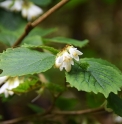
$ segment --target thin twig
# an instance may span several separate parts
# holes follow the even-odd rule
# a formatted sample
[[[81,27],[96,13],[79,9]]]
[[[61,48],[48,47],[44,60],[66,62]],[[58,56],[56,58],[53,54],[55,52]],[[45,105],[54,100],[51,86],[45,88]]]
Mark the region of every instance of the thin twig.
[[[50,115],[49,116],[53,115],[51,116],[58,115],[79,115],[93,113],[104,111],[106,110],[102,107],[98,107],[100,108],[90,109],[75,111],[59,111],[49,112],[49,111],[45,113],[41,114],[36,114],[24,117],[22,117],[10,120],[6,121],[4,121],[0,122],[0,124],[12,124],[25,120],[30,120],[30,117],[32,120],[33,117],[38,116],[43,119],[43,117]]]
[[[53,114],[60,115],[78,115],[90,113],[94,113],[102,111],[104,111],[106,110],[102,107],[98,108],[92,109],[81,110],[75,111],[57,111],[53,112]]]
[[[15,47],[19,45],[22,41],[29,33],[31,30],[44,20],[50,15],[58,9],[60,8],[70,0],[61,0],[60,2],[50,9],[45,13],[33,22],[31,24],[31,22],[27,24],[24,32],[13,45],[12,47]]]

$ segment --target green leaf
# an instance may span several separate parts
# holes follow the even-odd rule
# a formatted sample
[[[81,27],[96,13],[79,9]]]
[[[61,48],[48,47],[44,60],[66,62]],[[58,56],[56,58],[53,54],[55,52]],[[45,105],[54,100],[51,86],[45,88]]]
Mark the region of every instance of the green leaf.
[[[109,97],[107,99],[107,107],[112,109],[116,114],[122,117],[122,99],[118,96],[113,93],[110,93]]]
[[[27,23],[28,22],[24,19],[23,18],[20,14],[13,12],[7,11],[3,9],[0,8],[0,24],[5,27],[7,28],[5,29],[8,29],[12,31],[13,30],[15,30],[19,28],[21,24],[22,25]]]
[[[49,51],[54,54],[56,54],[60,51],[52,47],[46,46],[37,46],[28,44],[24,44],[24,45],[21,46],[23,47],[30,48],[34,48],[32,49],[37,48],[41,48]]]
[[[51,33],[57,30],[55,29],[57,28],[50,28],[46,29],[40,28],[34,28],[29,34],[28,36],[33,36],[38,35],[42,37],[43,37],[50,34]]]
[[[30,36],[25,38],[22,43],[30,44],[35,45],[42,45],[43,43],[41,37],[37,35],[33,36]]]
[[[12,89],[13,91],[19,93],[23,93],[27,92],[31,89],[34,89],[32,88],[37,82],[37,80],[33,80],[31,81],[25,81],[25,82],[20,84],[17,88]]]
[[[119,92],[122,85],[122,75],[120,71],[113,65],[114,66],[110,66],[113,64],[107,64],[109,63],[105,61],[100,59],[93,59],[83,58],[85,59],[80,59],[80,61],[74,65],[69,73],[66,73],[66,78],[67,82],[69,82],[71,86],[77,88],[78,90],[82,90],[88,92],[94,92],[96,95],[99,92],[103,94],[106,97],[108,97],[109,93],[112,92],[116,94],[118,90]],[[88,66],[83,66],[86,65]]]
[[[1,42],[8,46],[12,46],[15,42],[17,38],[17,36],[11,32],[12,33],[8,32],[1,32],[0,35],[0,42]]]
[[[69,44],[79,47],[84,47],[86,45],[88,45],[86,44],[90,41],[87,40],[81,41],[73,39],[61,37],[54,37],[56,38],[48,39],[43,39],[45,43],[46,42],[51,42],[62,43]]]
[[[114,65],[105,60],[99,59],[90,58],[89,60],[89,58],[85,58],[86,61],[88,62],[92,61],[93,62],[97,62],[103,65],[110,66],[112,67],[121,73],[121,71]]]
[[[0,76],[5,76],[3,75],[10,76],[17,76],[31,74],[44,72],[51,68],[54,65],[55,57],[54,55],[47,53],[43,53],[33,50],[31,50],[27,48],[17,48],[13,49],[8,49],[4,52],[1,54],[0,59],[1,59],[0,68],[1,69],[3,70],[2,74]]]
[[[12,31],[7,29],[0,25],[0,42],[1,42],[8,46],[12,46],[19,37],[21,33],[22,35],[23,29],[24,28],[20,28],[16,30]]]

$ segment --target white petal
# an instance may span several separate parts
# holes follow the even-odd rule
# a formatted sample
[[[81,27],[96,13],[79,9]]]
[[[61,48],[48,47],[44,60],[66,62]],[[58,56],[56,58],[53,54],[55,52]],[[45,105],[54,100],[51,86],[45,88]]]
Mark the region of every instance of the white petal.
[[[77,61],[79,61],[79,56],[74,56],[73,58]]]
[[[27,17],[28,11],[26,8],[23,8],[22,11],[22,15],[25,19]]]
[[[64,52],[63,57],[63,65],[62,65],[65,69],[68,73],[71,69],[71,63],[73,66],[74,63],[69,53],[68,52]]]
[[[10,95],[13,95],[15,93],[12,91],[5,90],[4,93],[4,94],[6,98]]]
[[[14,2],[14,4],[10,9],[13,11],[21,11],[23,2],[22,0],[18,0]]]
[[[69,62],[63,62],[63,63],[62,67],[65,68],[65,69],[68,73],[71,69],[71,63]]]
[[[0,85],[5,82],[8,77],[9,76],[4,76],[0,77]]]
[[[71,64],[68,63],[65,67],[65,69],[68,73],[71,69]]]
[[[59,67],[60,71],[64,70],[63,69],[63,64]]]
[[[15,93],[12,91],[8,91],[9,95],[13,95]]]
[[[61,56],[59,56],[56,58],[55,65],[58,69],[59,68],[63,62],[63,57]]]
[[[8,83],[6,83],[2,85],[0,89],[0,94],[5,92],[5,91],[8,87]]]
[[[8,91],[6,89],[4,92],[5,97],[7,98],[9,95]]]
[[[36,17],[42,14],[43,12],[43,10],[39,7],[31,3],[30,3],[29,7],[25,8],[27,9],[27,19],[30,21]]]
[[[18,85],[19,87],[20,82],[18,78],[17,77],[11,80],[9,80],[5,83],[8,83],[8,88],[6,89],[12,90],[12,89],[17,87]]]
[[[71,61],[71,64],[74,65],[74,61]]]
[[[83,53],[78,50],[76,50],[78,55],[82,55]]]
[[[43,13],[43,10],[39,7],[33,4],[30,9],[31,9],[37,14],[35,15],[39,15]]]
[[[63,56],[63,61],[69,58],[70,60],[71,57],[69,53],[65,51],[62,56]]]
[[[70,54],[72,58],[73,58],[77,61],[79,61],[79,56],[77,55],[82,55],[83,53],[78,50],[76,49],[78,48],[75,48],[71,46],[71,47],[68,48]]]
[[[2,7],[8,10],[10,10],[10,5],[11,5],[13,1],[9,0],[11,1],[8,0],[0,3],[0,7]]]

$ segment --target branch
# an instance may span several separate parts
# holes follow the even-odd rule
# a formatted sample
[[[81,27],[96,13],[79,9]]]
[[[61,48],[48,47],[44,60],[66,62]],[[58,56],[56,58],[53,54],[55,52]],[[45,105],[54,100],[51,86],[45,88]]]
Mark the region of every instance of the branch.
[[[29,33],[31,30],[44,20],[50,15],[58,9],[60,8],[70,0],[61,0],[61,1],[49,10],[37,19],[33,22],[32,23],[30,22],[27,24],[24,32],[19,38],[13,45],[12,47],[15,47],[19,45],[22,41]]]
[[[83,110],[73,111],[57,111],[53,112],[53,114],[60,115],[78,115],[90,113],[94,113],[104,111],[106,110],[102,107],[98,107],[100,108],[90,109]]]
[[[35,119],[35,116],[39,116],[39,118],[43,118],[42,119],[47,116],[48,118],[48,116],[52,116],[57,115],[55,116],[60,115],[79,115],[93,113],[104,111],[106,110],[102,107],[98,107],[100,108],[90,109],[75,111],[56,111],[52,112],[48,111],[42,114],[36,114],[24,117],[16,118],[11,120],[5,121],[0,122],[0,124],[12,124],[25,120],[30,120],[30,117],[32,120],[33,116]]]

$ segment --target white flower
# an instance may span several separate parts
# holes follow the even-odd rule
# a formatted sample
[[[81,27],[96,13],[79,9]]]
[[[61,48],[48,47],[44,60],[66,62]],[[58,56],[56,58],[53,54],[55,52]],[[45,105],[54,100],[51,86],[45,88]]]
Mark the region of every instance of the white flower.
[[[27,17],[27,18],[29,21],[35,18],[43,13],[43,10],[39,7],[30,2],[31,3],[29,3],[26,5],[27,4],[23,5],[22,11],[22,15],[23,17]]]
[[[10,0],[6,0],[6,1],[0,3],[0,7],[7,9],[5,10],[16,11],[21,11],[23,2],[22,0],[18,0],[14,1]]]
[[[19,12],[20,10],[22,12],[22,16],[26,18],[27,18],[28,21],[30,21],[35,18],[42,14],[43,12],[43,10],[39,7],[35,5],[31,2],[22,0],[7,0],[5,1],[0,3],[0,7],[7,9],[5,10],[15,11]]]
[[[56,67],[60,69],[61,72],[63,69],[64,67],[65,69],[68,73],[71,69],[71,65],[74,65],[74,61],[73,61],[71,56],[70,55],[67,51],[63,51],[63,53],[60,57],[60,55],[56,58],[55,65]]]
[[[17,77],[13,78],[8,78],[8,80],[1,86],[0,90],[0,94],[4,93],[5,97],[9,97],[7,96],[12,95],[15,93],[12,91],[11,92],[12,89],[18,87],[20,83],[23,83],[18,79],[20,78]]]
[[[58,54],[55,61],[55,66],[61,70],[59,71],[62,71],[64,67],[65,69],[68,73],[71,69],[71,65],[75,65],[74,64],[73,58],[74,59],[77,61],[79,61],[79,55],[80,55],[84,54],[78,50],[76,49],[78,48],[74,48],[73,46],[66,46],[63,50],[62,52],[58,53]]]
[[[5,10],[10,10],[10,8],[12,4],[13,1],[7,0],[5,1],[0,3],[0,7],[7,9]]]
[[[79,56],[77,55],[82,55],[83,53],[78,50],[77,49],[77,48],[72,47],[74,46],[69,46],[69,48],[68,49],[71,56],[73,58],[77,61],[79,61]]]

